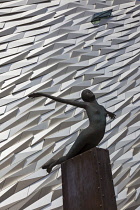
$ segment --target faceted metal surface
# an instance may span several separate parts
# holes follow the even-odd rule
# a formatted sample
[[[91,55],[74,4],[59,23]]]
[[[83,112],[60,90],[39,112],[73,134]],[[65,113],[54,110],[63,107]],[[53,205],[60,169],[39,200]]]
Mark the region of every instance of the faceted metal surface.
[[[115,113],[118,117],[113,121],[108,119],[105,137],[101,143],[100,147],[109,149],[118,210],[131,210],[138,209],[140,204],[139,171],[139,93],[140,39],[140,25],[139,18],[140,1],[130,0],[119,1],[117,0],[107,0],[103,1],[91,0],[53,0],[49,1],[45,0],[1,0],[0,9],[0,152],[0,183],[1,188],[0,195],[0,206],[1,210],[30,209],[53,209],[58,210],[63,209],[62,204],[61,174],[60,166],[55,167],[49,176],[46,171],[42,170],[41,166],[52,159],[57,159],[68,151],[80,131],[88,126],[88,122],[87,117],[82,109],[57,103],[49,99],[39,98],[32,100],[28,98],[28,94],[39,91],[70,99],[80,99],[80,94],[83,89],[88,88],[92,90],[98,98],[98,102],[104,106],[110,111]],[[98,24],[92,25],[91,19],[95,13],[109,10],[113,9],[112,16],[108,19],[102,19]]]

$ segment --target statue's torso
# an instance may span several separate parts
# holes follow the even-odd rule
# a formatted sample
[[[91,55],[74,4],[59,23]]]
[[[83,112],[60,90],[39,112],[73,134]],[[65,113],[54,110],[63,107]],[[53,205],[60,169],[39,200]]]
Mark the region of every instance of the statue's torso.
[[[97,146],[102,139],[105,133],[106,121],[107,112],[106,111],[103,106],[102,106],[98,104],[88,103],[86,109],[87,114],[89,119],[89,125],[86,130],[85,128],[84,134],[86,135],[86,140],[87,138],[89,142],[88,142],[91,146],[92,147]]]
[[[100,129],[100,130],[105,129],[106,123],[106,118],[107,114],[106,111],[103,106],[102,106],[98,104],[88,103],[86,110],[89,120],[90,124],[89,126],[93,126],[95,131],[96,128],[97,130]]]

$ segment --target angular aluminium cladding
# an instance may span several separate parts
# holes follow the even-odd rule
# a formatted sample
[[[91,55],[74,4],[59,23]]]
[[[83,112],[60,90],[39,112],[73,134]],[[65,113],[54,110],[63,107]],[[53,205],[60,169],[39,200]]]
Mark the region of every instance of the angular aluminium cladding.
[[[139,201],[139,127],[138,123],[139,117],[138,113],[139,109],[139,68],[140,64],[139,55],[140,44],[139,27],[139,18],[140,2],[135,0],[111,1],[107,0],[103,1],[91,0],[87,1],[71,0],[54,0],[50,1],[42,0],[32,0],[6,1],[1,0],[0,9],[0,58],[1,68],[0,85],[1,89],[0,94],[1,101],[0,108],[0,142],[1,153],[0,158],[0,178],[2,189],[0,193],[1,209],[17,210],[22,209],[53,209],[58,210],[62,209],[61,173],[59,165],[54,169],[50,176],[40,167],[52,158],[56,159],[68,151],[74,141],[77,137],[80,130],[89,125],[85,114],[82,109],[64,105],[44,98],[40,98],[32,100],[28,99],[28,94],[37,91],[43,91],[56,96],[65,97],[72,99],[80,99],[80,93],[83,89],[88,88],[92,90],[97,97],[99,102],[109,110],[117,114],[115,121],[107,121],[106,133],[100,147],[109,149],[117,203],[119,210],[129,210],[138,209],[140,204]],[[110,18],[104,18],[97,24],[92,24],[91,19],[94,14],[103,15],[109,10],[113,10]]]

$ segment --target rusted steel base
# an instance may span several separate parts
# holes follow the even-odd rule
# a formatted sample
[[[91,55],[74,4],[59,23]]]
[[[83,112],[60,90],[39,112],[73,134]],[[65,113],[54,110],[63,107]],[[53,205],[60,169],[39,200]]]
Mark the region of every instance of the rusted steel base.
[[[63,206],[64,210],[117,210],[113,184],[110,163],[109,154],[108,150],[97,148],[93,148],[93,149],[83,153],[63,163],[61,167],[62,169],[62,176],[63,198]]]

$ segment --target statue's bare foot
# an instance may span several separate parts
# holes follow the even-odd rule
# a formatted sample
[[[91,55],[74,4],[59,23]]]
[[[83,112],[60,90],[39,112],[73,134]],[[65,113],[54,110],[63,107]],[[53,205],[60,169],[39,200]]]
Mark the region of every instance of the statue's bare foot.
[[[52,170],[52,164],[49,164],[47,165],[42,166],[42,169],[46,169],[49,174]]]
[[[48,166],[46,170],[47,170],[48,173],[51,173],[52,169],[52,167]]]

